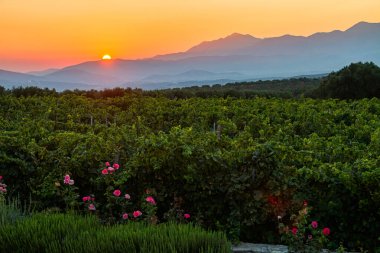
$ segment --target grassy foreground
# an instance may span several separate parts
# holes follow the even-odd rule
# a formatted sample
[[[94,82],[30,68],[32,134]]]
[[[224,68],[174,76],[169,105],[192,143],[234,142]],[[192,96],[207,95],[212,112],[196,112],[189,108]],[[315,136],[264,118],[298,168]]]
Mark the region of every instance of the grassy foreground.
[[[231,247],[224,234],[217,232],[208,232],[196,226],[170,223],[155,225],[149,225],[139,222],[131,222],[122,225],[108,226],[101,225],[98,221],[96,217],[92,216],[83,217],[78,215],[66,214],[37,214],[32,216],[20,219],[12,223],[4,224],[0,229],[0,252],[39,252],[47,252],[51,253],[56,252],[126,252],[130,253],[137,252],[147,252],[151,253],[158,252],[182,252],[186,253],[195,252],[231,252]]]

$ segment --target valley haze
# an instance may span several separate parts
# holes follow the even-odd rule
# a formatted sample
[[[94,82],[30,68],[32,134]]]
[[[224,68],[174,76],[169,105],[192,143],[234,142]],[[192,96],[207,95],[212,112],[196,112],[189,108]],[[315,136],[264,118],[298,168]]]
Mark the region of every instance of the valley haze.
[[[284,78],[303,75],[310,75],[326,73],[337,70],[353,62],[366,62],[371,61],[380,66],[380,23],[359,22],[347,30],[316,33],[306,37],[302,36],[285,35],[271,38],[257,38],[248,34],[241,34],[235,33],[223,38],[211,41],[205,41],[184,52],[156,56],[151,58],[135,60],[114,59],[85,62],[60,69],[50,69],[25,73],[21,73],[4,70],[0,70],[0,85],[9,88],[20,86],[33,86],[53,88],[59,91],[70,89],[99,89],[117,87],[135,87],[145,89],[159,89],[206,84],[211,84],[250,80]]]

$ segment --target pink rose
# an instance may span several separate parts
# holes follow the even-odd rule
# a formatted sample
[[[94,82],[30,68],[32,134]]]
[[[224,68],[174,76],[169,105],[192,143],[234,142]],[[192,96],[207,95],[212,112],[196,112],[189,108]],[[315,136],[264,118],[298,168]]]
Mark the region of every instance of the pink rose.
[[[90,204],[88,207],[89,210],[93,211],[97,210],[96,209],[94,204]]]
[[[117,197],[119,197],[121,193],[122,192],[118,189],[116,190],[114,190],[113,195]]]
[[[146,201],[154,205],[156,204],[156,203],[153,197],[152,196],[148,196],[146,199]]]
[[[189,219],[191,217],[190,214],[186,213],[185,212],[184,217],[185,219]]]
[[[324,227],[322,231],[323,235],[328,236],[330,233],[330,229],[326,227],[325,228]]]
[[[103,169],[102,172],[103,176],[104,175],[108,174],[108,170],[107,169]]]
[[[125,199],[129,200],[131,198],[129,194],[125,194],[124,198],[125,196]]]
[[[113,163],[113,168],[117,170],[117,168],[118,170],[120,166],[118,165],[120,164],[115,163],[114,165]]]
[[[312,228],[316,229],[318,226],[318,222],[316,221],[312,221],[311,224]]]
[[[89,200],[87,196],[83,197],[82,196],[82,201],[85,202]]]
[[[110,163],[108,162],[106,162],[105,165],[106,167],[110,167]]]
[[[71,179],[70,178],[70,177],[67,173],[64,177],[64,184],[69,184]]]
[[[4,177],[0,175],[0,180],[4,179],[2,178]]]
[[[122,217],[124,220],[128,219],[128,214],[126,213],[125,212],[122,216]]]
[[[74,185],[74,180],[70,179],[72,180],[69,180],[69,185]]]
[[[136,218],[142,215],[142,212],[138,210],[136,211],[134,211],[133,214],[134,218]]]
[[[291,231],[293,234],[294,235],[296,235],[298,231],[298,228],[297,227],[293,227]]]
[[[112,167],[108,167],[108,171],[111,173],[112,173],[116,170]]]

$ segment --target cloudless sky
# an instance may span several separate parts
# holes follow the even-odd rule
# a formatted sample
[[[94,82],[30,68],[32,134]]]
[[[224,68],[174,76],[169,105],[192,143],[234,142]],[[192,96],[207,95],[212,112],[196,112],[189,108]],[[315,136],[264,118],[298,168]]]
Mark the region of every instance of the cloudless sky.
[[[102,55],[108,53],[114,58],[133,59],[150,57],[154,55],[184,51],[203,41],[224,37],[235,32],[252,35],[259,38],[279,36],[285,34],[302,35],[307,36],[316,32],[327,32],[338,29],[344,31],[359,21],[380,22],[380,0],[372,0],[236,0],[137,0],[133,1],[127,0],[0,0],[0,69],[19,71],[38,70],[53,67],[60,67],[85,61],[101,59]]]

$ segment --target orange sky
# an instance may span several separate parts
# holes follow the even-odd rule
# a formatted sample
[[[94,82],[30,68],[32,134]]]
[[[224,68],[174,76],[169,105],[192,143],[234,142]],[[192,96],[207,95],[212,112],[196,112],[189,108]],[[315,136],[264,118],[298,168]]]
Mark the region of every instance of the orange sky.
[[[266,37],[279,36],[284,34],[307,35],[320,31],[345,30],[359,21],[380,22],[380,0],[320,0],[316,1],[300,0],[140,0],[133,1],[125,0],[0,0],[0,69],[19,71],[39,70],[51,67],[60,67],[85,61],[100,59],[102,55],[107,53],[116,58],[133,59],[186,50],[202,41],[220,38],[235,32],[250,34],[257,37]]]

